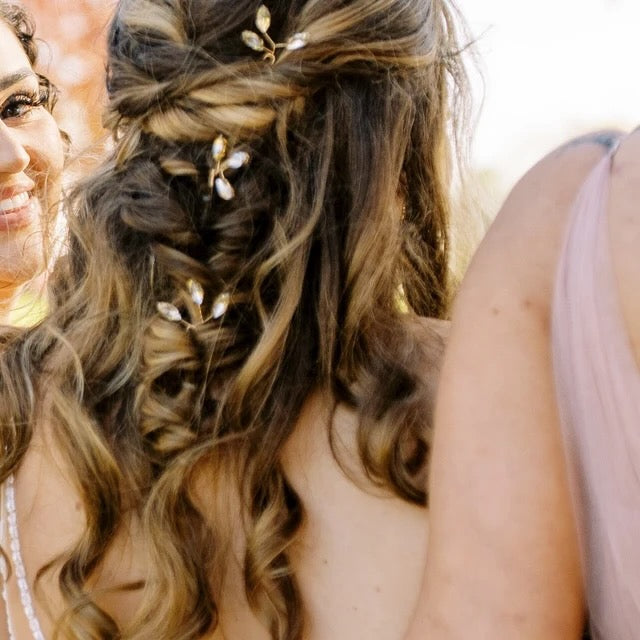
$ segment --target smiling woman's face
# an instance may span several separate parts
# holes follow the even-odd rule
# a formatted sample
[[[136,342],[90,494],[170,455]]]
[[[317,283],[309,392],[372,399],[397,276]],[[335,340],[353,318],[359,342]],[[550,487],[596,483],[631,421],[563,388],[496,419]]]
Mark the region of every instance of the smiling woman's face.
[[[59,130],[52,116],[46,107],[48,97],[32,67],[25,51],[11,28],[0,19],[0,311],[10,305],[22,285],[42,271],[44,266],[46,220],[56,215],[55,211],[59,196],[64,156],[63,145]]]

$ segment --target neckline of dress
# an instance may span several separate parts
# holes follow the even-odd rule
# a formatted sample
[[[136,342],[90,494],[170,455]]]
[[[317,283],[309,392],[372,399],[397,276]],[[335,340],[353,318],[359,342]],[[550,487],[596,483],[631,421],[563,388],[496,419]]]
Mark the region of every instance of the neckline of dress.
[[[33,605],[33,600],[22,556],[16,509],[14,478],[11,474],[5,482],[4,491],[4,502],[6,517],[6,528],[8,536],[9,550],[20,598],[21,605],[29,627],[33,640],[46,640],[43,633]],[[13,622],[11,618],[7,588],[8,580],[8,568],[3,557],[2,568],[3,581],[2,594],[5,605],[8,632],[10,640],[18,640],[13,628]]]

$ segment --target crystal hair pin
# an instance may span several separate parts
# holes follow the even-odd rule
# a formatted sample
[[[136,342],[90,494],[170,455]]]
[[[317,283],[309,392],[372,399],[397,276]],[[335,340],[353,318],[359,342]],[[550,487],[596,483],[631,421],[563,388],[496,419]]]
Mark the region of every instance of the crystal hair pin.
[[[255,24],[259,33],[249,30],[242,31],[242,39],[245,45],[255,51],[263,53],[263,59],[268,61],[273,65],[276,61],[276,54],[278,50],[283,49],[290,51],[294,51],[303,48],[308,44],[309,36],[308,32],[300,32],[293,34],[285,43],[277,43],[272,39],[268,33],[271,23],[271,14],[268,8],[264,5],[260,5],[256,15]]]
[[[235,190],[225,175],[227,169],[237,170],[249,163],[250,157],[248,153],[244,151],[236,149],[228,153],[228,141],[223,135],[218,135],[212,144],[211,153],[213,165],[209,173],[208,185],[210,190],[214,189],[221,199],[228,200],[235,198]]]
[[[212,319],[219,320],[226,312],[230,303],[230,293],[224,292],[217,296],[213,303],[211,313],[204,319],[201,308],[204,301],[204,290],[201,284],[192,278],[187,281],[187,290],[191,299],[196,304],[196,320],[198,324],[206,322]],[[165,302],[158,302],[156,306],[158,312],[162,318],[170,322],[180,323],[184,324],[187,328],[193,328],[194,324],[184,319],[178,307],[171,303]]]

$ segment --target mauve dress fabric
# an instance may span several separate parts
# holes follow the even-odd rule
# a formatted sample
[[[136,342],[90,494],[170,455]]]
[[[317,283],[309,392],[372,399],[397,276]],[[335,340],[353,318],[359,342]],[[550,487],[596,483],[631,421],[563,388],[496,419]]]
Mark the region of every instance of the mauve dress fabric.
[[[608,222],[609,186],[615,148],[591,172],[576,199],[557,273],[552,313],[552,344],[557,396],[580,532],[592,637],[596,640],[632,640],[640,637],[640,373],[623,318],[612,262]]]

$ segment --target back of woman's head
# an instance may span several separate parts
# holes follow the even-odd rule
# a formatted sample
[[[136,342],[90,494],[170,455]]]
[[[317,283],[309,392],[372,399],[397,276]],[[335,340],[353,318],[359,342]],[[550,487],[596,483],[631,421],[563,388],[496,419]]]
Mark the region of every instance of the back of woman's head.
[[[444,316],[448,299],[448,183],[452,98],[463,81],[451,11],[444,0],[271,0],[268,11],[256,0],[120,0],[109,35],[107,124],[116,138],[113,156],[71,194],[69,252],[52,281],[53,314],[3,357],[3,374],[13,369],[13,382],[3,380],[3,424],[30,423],[45,407],[77,478],[88,515],[86,537],[67,559],[61,575],[64,594],[75,609],[68,628],[113,630],[113,622],[83,595],[84,586],[119,523],[123,485],[139,508],[156,569],[147,586],[149,607],[142,612],[135,637],[194,638],[214,623],[217,605],[204,567],[216,566],[214,524],[204,522],[188,493],[193,470],[206,464],[212,473],[231,473],[246,510],[245,587],[251,606],[275,638],[300,638],[303,611],[285,552],[300,522],[302,507],[277,462],[304,402],[316,389],[354,409],[361,418],[358,441],[362,463],[372,481],[417,504],[426,501],[416,470],[424,463],[426,394],[422,377],[426,355],[413,331],[415,315]],[[7,475],[18,462],[30,436],[30,429],[4,429],[8,454],[0,475]],[[33,403],[24,387],[45,389],[44,402]]]
[[[390,302],[390,290],[402,284],[413,308],[420,314],[442,316],[447,304],[447,257],[446,164],[450,79],[458,75],[458,62],[449,30],[450,20],[442,1],[272,2],[269,34],[277,43],[304,32],[308,45],[296,50],[279,49],[273,65],[246,45],[240,35],[253,25],[259,2],[151,2],[121,1],[111,32],[109,52],[110,125],[120,137],[118,159],[121,166],[162,168],[166,173],[192,174],[183,191],[196,201],[179,202],[196,230],[233,233],[234,246],[209,244],[211,255],[225,256],[228,269],[214,273],[227,288],[238,279],[238,262],[255,270],[264,257],[259,275],[300,272],[285,262],[305,253],[312,237],[342,259],[311,259],[332,269],[320,286],[319,303],[329,302],[331,313],[319,308],[313,315],[329,322],[337,309],[335,297],[326,295],[323,285],[333,283],[350,292],[343,329],[350,331],[366,313]],[[205,207],[211,143],[219,134],[249,153],[252,162],[231,179],[237,196],[227,205],[216,193]],[[252,252],[257,261],[247,261],[246,231],[283,262],[277,264],[268,253]],[[400,275],[397,271],[410,255],[412,265]],[[160,232],[163,221],[155,214],[153,221]]]

